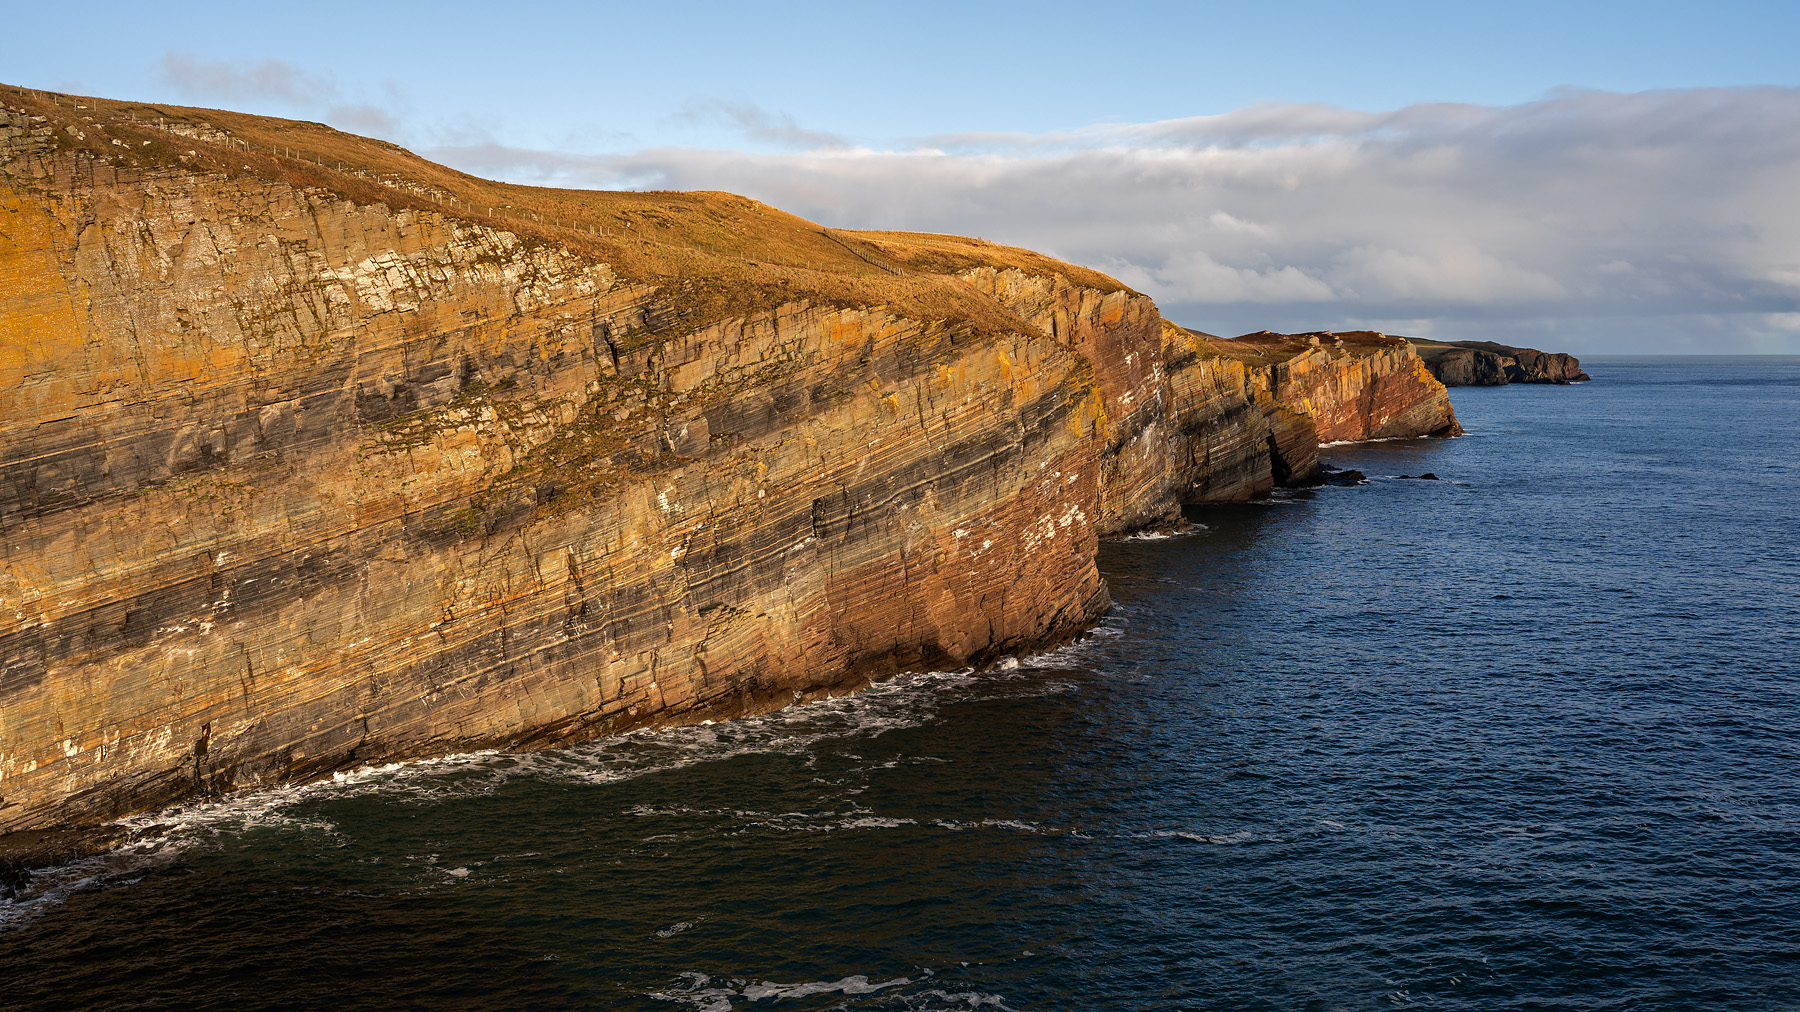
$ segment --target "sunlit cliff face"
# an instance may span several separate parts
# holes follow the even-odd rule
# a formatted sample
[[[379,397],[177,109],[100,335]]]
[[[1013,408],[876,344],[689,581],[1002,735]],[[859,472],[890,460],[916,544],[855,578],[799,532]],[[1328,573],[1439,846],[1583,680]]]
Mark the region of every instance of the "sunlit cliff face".
[[[355,765],[491,746],[551,744],[633,727],[739,716],[859,686],[897,671],[974,666],[1069,640],[1109,606],[1093,559],[1099,537],[1173,519],[1181,503],[1241,499],[1313,476],[1319,440],[1456,431],[1446,396],[1405,341],[1375,334],[1218,340],[1165,323],[1151,300],[1096,272],[958,237],[834,233],[727,195],[596,195],[499,187],[321,128],[209,112],[206,119],[19,95],[0,132],[9,228],[0,242],[1,531],[7,564],[0,587],[0,830],[97,821],[195,793],[316,776]]]

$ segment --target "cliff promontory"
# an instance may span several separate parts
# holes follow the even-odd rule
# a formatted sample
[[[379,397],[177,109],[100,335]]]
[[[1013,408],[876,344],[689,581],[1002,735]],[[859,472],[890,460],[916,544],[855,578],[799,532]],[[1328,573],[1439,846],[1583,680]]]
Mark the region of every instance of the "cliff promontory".
[[[0,89],[0,834],[18,851],[45,829],[96,824],[188,796],[319,776],[355,765],[495,746],[532,747],[644,726],[729,718],[857,687],[900,670],[968,666],[1069,641],[1110,606],[1094,557],[1098,538],[1177,518],[1182,504],[1239,500],[1316,480],[1321,441],[1458,432],[1445,390],[1405,340],[1371,333],[1214,337],[1167,323],[1150,300],[1103,275],[1027,252],[954,236],[836,232],[732,194],[567,192],[482,181],[317,124]]]
[[[1591,378],[1581,369],[1579,360],[1565,353],[1547,353],[1534,349],[1510,346],[1489,342],[1441,342],[1415,338],[1408,338],[1435,377],[1446,386],[1491,386],[1518,383],[1561,384],[1587,381]]]

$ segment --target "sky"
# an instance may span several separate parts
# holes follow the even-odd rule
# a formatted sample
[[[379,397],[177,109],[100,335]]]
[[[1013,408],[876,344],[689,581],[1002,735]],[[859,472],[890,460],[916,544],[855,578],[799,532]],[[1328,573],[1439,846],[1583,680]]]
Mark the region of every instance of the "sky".
[[[9,33],[43,44],[8,47],[0,79],[23,87],[293,116],[395,141],[435,160],[494,179],[568,187],[731,190],[833,226],[955,232],[1028,247],[1106,271],[1155,298],[1170,319],[1213,333],[1364,329],[1594,353],[1800,353],[1800,3],[1185,3],[676,3],[352,4],[327,1],[304,5],[88,3],[75,16],[41,3],[8,14]]]

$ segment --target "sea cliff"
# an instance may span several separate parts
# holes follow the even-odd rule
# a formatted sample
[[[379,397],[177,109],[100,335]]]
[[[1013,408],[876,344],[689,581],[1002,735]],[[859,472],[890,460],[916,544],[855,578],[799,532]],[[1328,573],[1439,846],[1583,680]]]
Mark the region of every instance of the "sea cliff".
[[[320,776],[358,765],[489,747],[535,747],[640,727],[730,718],[853,689],[899,671],[976,665],[1069,641],[1110,606],[1094,557],[1099,538],[1178,520],[1182,504],[1240,500],[1317,480],[1320,442],[1459,432],[1445,391],[1406,340],[1369,333],[1215,337],[1169,324],[1151,300],[1094,271],[965,237],[832,231],[732,194],[600,194],[492,184],[312,123],[0,90],[0,835],[0,852],[43,851],[43,831],[95,825],[185,797]]]
[[[1535,349],[1510,346],[1489,342],[1443,342],[1409,338],[1433,375],[1446,386],[1491,386],[1517,383],[1560,384],[1589,381],[1590,377],[1581,369],[1579,360],[1565,353],[1548,353]]]

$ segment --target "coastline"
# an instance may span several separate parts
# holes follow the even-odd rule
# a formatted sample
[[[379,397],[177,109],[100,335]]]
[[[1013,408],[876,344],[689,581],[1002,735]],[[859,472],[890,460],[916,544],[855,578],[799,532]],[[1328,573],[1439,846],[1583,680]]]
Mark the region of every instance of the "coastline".
[[[730,194],[625,194],[501,187],[321,127],[194,109],[180,148],[121,104],[94,99],[80,136],[50,129],[69,108],[10,90],[0,146],[26,243],[0,247],[0,271],[19,281],[0,300],[5,385],[18,391],[0,422],[0,535],[10,558],[0,636],[0,851],[69,847],[16,833],[98,828],[181,799],[323,778],[348,768],[493,748],[542,748],[630,730],[750,716],[915,671],[977,666],[1070,642],[1095,625],[1110,603],[1093,558],[1099,539],[1170,523],[1185,503],[1236,502],[1320,480],[1320,442],[1459,432],[1447,394],[1405,340],[1371,332],[1215,336],[1169,324],[1150,299],[1088,269],[964,237],[826,230]],[[461,216],[474,186],[543,204],[531,217]],[[312,160],[248,154],[275,128],[306,136]],[[102,132],[144,139],[124,158],[93,139]],[[418,186],[369,186],[382,171]],[[718,253],[722,220],[736,251]],[[192,294],[246,292],[232,303]]]

